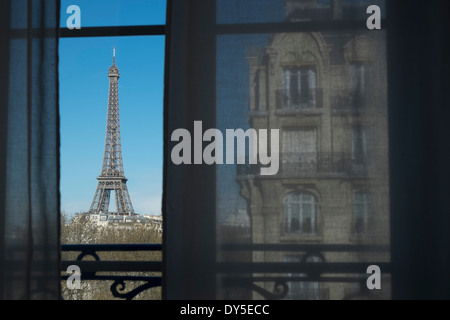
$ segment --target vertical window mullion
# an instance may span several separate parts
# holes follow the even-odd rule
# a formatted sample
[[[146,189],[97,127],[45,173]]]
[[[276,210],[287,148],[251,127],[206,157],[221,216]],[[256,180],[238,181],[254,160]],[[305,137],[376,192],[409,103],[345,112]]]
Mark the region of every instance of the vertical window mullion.
[[[285,94],[286,96],[286,107],[289,108],[290,108],[291,102],[291,91],[290,84],[291,78],[290,71],[288,68],[285,72],[286,90]]]
[[[303,86],[301,76],[302,78],[302,75],[301,68],[298,68],[296,72],[297,76],[297,95],[296,93],[297,100],[296,102],[297,108],[301,108],[302,98],[302,92]]]
[[[311,104],[310,106],[311,108],[315,108],[316,106],[316,74],[314,69],[312,68],[311,67],[308,71],[308,79],[309,99],[309,103]]]
[[[370,203],[369,196],[366,192],[364,195],[364,223],[366,227],[368,225],[370,210]]]

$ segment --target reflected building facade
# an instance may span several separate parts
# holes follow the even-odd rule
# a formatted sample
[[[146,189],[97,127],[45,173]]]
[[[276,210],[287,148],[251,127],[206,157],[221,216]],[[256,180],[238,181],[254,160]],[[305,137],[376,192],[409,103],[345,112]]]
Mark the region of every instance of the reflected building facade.
[[[389,225],[388,144],[386,55],[385,33],[381,31],[374,32],[361,29],[361,31],[332,31],[273,34],[265,48],[247,48],[250,95],[248,117],[250,127],[257,129],[280,129],[280,168],[275,176],[261,176],[257,165],[239,165],[237,177],[242,195],[247,201],[247,210],[251,223],[250,242],[256,244],[382,245],[390,245]],[[331,282],[299,281],[288,282],[288,299],[318,299],[389,298],[389,277],[382,276],[382,290],[367,291],[365,279],[360,282]],[[297,252],[254,252],[249,259],[253,262],[350,262],[389,261],[389,252],[323,252],[314,254]],[[356,9],[340,1],[334,1],[326,7],[315,1],[287,0],[285,2],[287,22],[312,20],[317,16],[328,16],[332,19],[341,19],[347,11]],[[274,283],[260,283],[266,290],[273,290]],[[285,274],[285,276],[301,278],[304,274]],[[363,8],[361,19],[368,19]],[[252,293],[252,298],[259,298],[258,293]]]

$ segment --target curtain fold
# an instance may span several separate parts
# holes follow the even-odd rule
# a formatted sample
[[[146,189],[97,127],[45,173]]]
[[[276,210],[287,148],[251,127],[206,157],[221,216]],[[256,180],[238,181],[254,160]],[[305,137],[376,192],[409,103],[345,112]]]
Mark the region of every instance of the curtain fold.
[[[450,299],[450,197],[450,165],[449,123],[450,115],[449,99],[450,77],[450,40],[448,36],[450,28],[450,2],[446,0],[437,0],[426,2],[415,0],[413,1],[388,1],[389,16],[402,19],[391,19],[388,45],[390,86],[389,103],[392,107],[389,110],[391,179],[390,183],[392,192],[391,219],[393,234],[392,249],[393,279],[393,297],[397,299]],[[407,23],[417,18],[421,18],[414,23]]]
[[[0,299],[56,299],[60,298],[59,241],[59,124],[58,101],[58,66],[59,0],[33,0],[1,1],[0,19],[1,23],[1,58],[0,62],[1,70],[0,78],[2,91],[0,109],[1,128],[0,143],[0,262]]]
[[[164,270],[163,297],[169,299],[213,299],[216,293],[215,286],[216,279],[215,266],[216,253],[215,230],[215,168],[204,164],[188,165],[175,165],[172,161],[172,149],[176,143],[171,134],[178,129],[185,129],[194,134],[194,123],[197,119],[202,121],[203,130],[215,127],[215,65],[214,46],[214,35],[213,30],[215,1],[206,0],[194,1],[169,1],[167,23],[170,31],[166,39],[168,45],[165,90],[166,104],[164,130],[165,134],[164,147],[164,156],[165,160],[163,193],[164,247]]]

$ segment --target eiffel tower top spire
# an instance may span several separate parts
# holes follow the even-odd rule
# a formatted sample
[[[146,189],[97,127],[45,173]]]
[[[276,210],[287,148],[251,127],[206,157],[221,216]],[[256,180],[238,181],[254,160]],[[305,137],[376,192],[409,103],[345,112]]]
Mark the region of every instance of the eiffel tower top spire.
[[[111,67],[109,69],[108,73],[108,77],[115,77],[119,78],[120,77],[119,70],[116,65],[115,62],[115,48],[113,48],[113,63]]]

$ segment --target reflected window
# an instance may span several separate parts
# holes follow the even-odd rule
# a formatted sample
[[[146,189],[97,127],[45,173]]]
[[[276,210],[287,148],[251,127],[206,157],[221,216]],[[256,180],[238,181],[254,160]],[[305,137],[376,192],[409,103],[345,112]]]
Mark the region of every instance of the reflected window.
[[[352,159],[354,164],[361,164],[359,165],[365,164],[368,157],[368,133],[365,127],[359,126],[354,126],[352,130]]]
[[[357,192],[354,194],[353,217],[353,227],[354,233],[359,234],[364,233],[368,228],[370,216],[370,198],[368,192]]]
[[[283,109],[307,109],[316,107],[316,72],[315,67],[286,67],[283,70],[282,88],[283,86]]]
[[[350,92],[351,106],[357,109],[366,107],[366,102],[368,101],[367,96],[369,93],[371,75],[371,69],[368,63],[359,63],[352,63],[350,67]]]
[[[260,100],[263,100],[261,96],[262,90],[261,85],[261,81],[262,73],[259,69],[259,71],[257,71],[255,75],[254,88],[255,104],[255,108],[256,110],[265,111],[266,109],[265,103]]]

